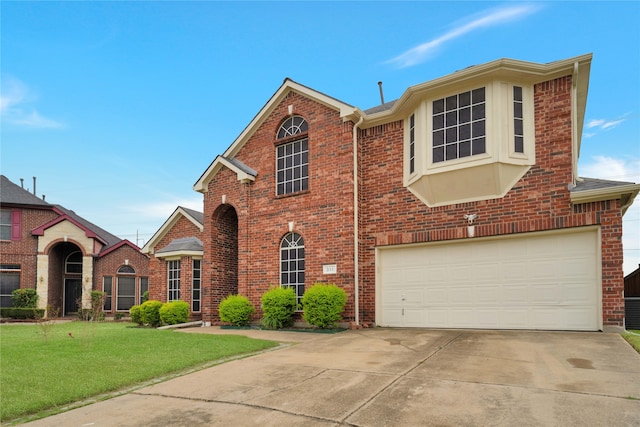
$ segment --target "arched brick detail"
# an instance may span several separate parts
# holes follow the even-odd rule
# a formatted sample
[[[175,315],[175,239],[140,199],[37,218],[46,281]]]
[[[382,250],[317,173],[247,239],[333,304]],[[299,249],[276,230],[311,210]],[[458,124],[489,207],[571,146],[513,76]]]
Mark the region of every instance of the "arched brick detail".
[[[213,215],[211,234],[211,259],[212,263],[211,276],[211,281],[212,317],[214,321],[219,321],[218,306],[220,301],[229,295],[238,293],[238,216],[234,207],[230,205],[226,204],[218,207]]]

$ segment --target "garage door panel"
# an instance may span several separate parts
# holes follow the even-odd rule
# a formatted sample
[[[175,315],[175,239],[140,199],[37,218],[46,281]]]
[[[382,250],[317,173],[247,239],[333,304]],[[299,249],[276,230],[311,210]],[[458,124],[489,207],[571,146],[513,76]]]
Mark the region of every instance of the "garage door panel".
[[[410,326],[458,328],[560,329],[583,330],[599,330],[599,295],[597,230],[555,234],[541,233],[498,240],[467,240],[461,243],[398,247],[379,249],[378,261],[380,308],[385,314],[378,317],[385,320],[382,326]],[[406,310],[398,311],[398,303]],[[389,309],[393,314],[386,315]]]

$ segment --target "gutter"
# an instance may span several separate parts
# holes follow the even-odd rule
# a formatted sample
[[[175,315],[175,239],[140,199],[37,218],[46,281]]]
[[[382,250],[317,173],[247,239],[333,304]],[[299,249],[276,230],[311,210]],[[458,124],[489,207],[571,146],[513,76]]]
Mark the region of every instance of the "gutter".
[[[359,217],[358,168],[358,142],[357,133],[358,127],[364,122],[364,116],[361,111],[357,110],[360,116],[359,121],[353,125],[353,165],[354,199],[353,197],[354,205],[354,292],[355,324],[360,326],[359,311],[359,229]]]
[[[635,198],[640,191],[640,184],[628,184],[624,185],[597,189],[570,192],[570,201],[574,204],[594,202],[606,200],[617,199],[621,199],[621,211],[623,216],[626,211],[633,203]]]

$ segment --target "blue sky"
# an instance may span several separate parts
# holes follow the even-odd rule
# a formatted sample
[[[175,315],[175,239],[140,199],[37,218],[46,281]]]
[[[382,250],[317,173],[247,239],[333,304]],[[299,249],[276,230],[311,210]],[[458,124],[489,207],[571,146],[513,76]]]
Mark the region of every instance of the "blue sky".
[[[407,87],[502,57],[545,63],[593,52],[588,102],[579,168],[580,175],[640,183],[640,3],[632,2],[180,2],[0,2],[1,45],[0,66],[1,122],[0,170],[11,180],[32,189],[32,177],[37,176],[37,194],[45,194],[47,201],[63,205],[113,233],[142,246],[179,205],[202,210],[202,197],[191,188],[217,154],[222,154],[287,77],[365,110],[380,103],[377,81],[383,81],[386,101],[399,97]],[[640,199],[624,216],[625,274],[640,264]]]

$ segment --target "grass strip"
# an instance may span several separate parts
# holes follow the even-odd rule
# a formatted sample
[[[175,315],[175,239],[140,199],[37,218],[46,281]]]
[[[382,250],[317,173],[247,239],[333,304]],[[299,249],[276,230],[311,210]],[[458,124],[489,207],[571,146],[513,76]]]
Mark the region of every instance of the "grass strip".
[[[636,330],[631,330],[627,333],[623,333],[622,335],[625,340],[628,341],[637,352],[640,353],[640,331]]]
[[[180,333],[176,331],[139,328],[126,323],[69,322],[50,326],[46,329],[38,325],[0,325],[0,372],[2,379],[0,389],[0,422],[47,410],[147,381],[157,377],[177,372],[212,361],[272,348],[279,344],[271,341],[253,339],[243,336]]]

